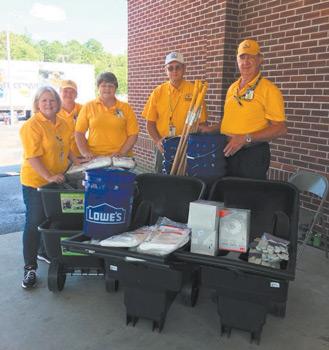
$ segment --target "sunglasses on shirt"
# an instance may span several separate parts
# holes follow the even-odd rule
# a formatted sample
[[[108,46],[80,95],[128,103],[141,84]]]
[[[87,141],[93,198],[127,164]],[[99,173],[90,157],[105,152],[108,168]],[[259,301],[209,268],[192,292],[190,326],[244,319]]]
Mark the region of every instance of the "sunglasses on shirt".
[[[181,65],[173,65],[171,66],[167,66],[167,70],[170,72],[174,71],[178,71],[182,69],[184,67]]]

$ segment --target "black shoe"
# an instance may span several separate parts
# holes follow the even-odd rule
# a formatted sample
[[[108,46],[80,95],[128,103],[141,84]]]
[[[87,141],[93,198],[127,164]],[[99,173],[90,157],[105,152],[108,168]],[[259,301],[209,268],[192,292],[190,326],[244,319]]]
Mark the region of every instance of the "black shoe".
[[[25,268],[24,271],[24,278],[22,282],[22,288],[27,289],[34,288],[37,282],[36,274],[36,270],[32,268]]]
[[[47,262],[45,263],[50,264],[50,259],[44,254],[38,254],[37,256],[37,260]]]

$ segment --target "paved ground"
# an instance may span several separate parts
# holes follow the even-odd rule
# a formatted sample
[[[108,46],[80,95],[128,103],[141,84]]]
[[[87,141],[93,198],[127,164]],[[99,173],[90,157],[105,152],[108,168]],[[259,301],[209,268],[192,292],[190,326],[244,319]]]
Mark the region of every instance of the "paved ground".
[[[22,150],[19,138],[19,130],[23,122],[19,122],[13,125],[5,125],[2,123],[0,123],[0,167],[19,164],[21,162]]]
[[[220,336],[219,332],[220,322],[215,305],[211,300],[211,291],[203,289],[197,304],[194,308],[186,307],[176,299],[168,313],[166,323],[162,333],[152,332],[150,321],[140,320],[135,327],[125,325],[125,317],[124,294],[122,288],[116,293],[105,293],[103,278],[98,277],[76,276],[68,275],[64,290],[56,294],[49,292],[47,288],[47,265],[41,262],[39,270],[39,286],[32,291],[24,291],[20,286],[22,274],[21,247],[21,233],[0,236],[0,311],[1,317],[0,350],[55,350],[59,349],[80,350],[101,350],[105,349],[126,350],[192,350],[196,349],[215,350],[223,349],[228,350],[254,349],[263,350],[311,350],[329,350],[329,260],[324,257],[324,253],[307,246],[305,254],[297,270],[296,280],[290,283],[286,317],[282,319],[269,315],[264,326],[260,345],[249,344],[249,333],[233,330],[230,338]]]
[[[10,233],[22,230],[23,226],[25,208],[22,200],[21,187],[18,174],[20,166],[22,151],[19,138],[19,129],[22,125],[22,121],[11,126],[0,123],[0,193],[0,234]]]

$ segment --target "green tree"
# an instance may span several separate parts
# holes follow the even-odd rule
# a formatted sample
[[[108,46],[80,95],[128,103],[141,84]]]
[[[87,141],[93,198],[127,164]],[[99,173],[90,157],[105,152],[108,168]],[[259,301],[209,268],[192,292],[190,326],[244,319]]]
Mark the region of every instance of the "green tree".
[[[94,64],[96,76],[102,72],[111,71],[117,76],[119,84],[118,93],[123,94],[127,93],[127,55],[114,55],[105,51],[101,43],[95,39],[90,39],[86,42],[82,44],[76,40],[72,40],[65,43],[57,41],[49,42],[45,40],[37,41],[33,41],[29,36],[11,33],[10,35],[11,49],[11,58],[15,60],[25,60],[51,62],[59,62],[83,64]],[[6,40],[6,32],[0,32],[0,59],[7,59]]]

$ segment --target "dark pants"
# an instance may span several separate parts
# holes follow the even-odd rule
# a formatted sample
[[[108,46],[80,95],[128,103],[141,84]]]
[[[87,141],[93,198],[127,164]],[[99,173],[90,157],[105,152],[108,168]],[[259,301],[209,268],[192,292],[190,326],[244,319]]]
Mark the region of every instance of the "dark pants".
[[[157,149],[155,151],[155,173],[162,174],[163,174],[163,162],[164,158],[162,153]]]
[[[237,177],[257,179],[267,179],[267,173],[270,163],[270,148],[268,142],[263,142],[261,143],[252,145],[245,147],[240,150],[234,155],[227,158],[227,176],[232,176]]]
[[[22,185],[23,198],[26,209],[26,217],[24,229],[23,234],[23,252],[25,267],[28,267],[36,269],[37,267],[37,257],[39,246],[40,248],[41,235],[37,228],[42,222],[46,219],[44,211],[41,197],[41,193],[36,190],[38,189]]]

